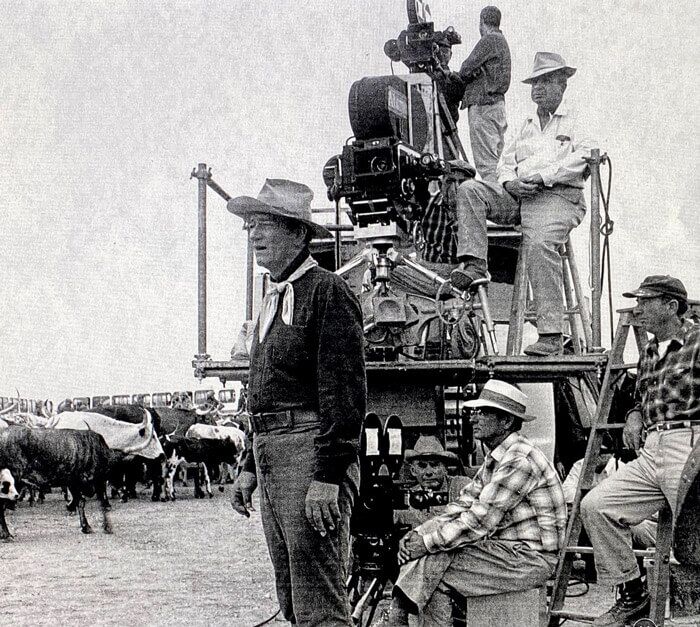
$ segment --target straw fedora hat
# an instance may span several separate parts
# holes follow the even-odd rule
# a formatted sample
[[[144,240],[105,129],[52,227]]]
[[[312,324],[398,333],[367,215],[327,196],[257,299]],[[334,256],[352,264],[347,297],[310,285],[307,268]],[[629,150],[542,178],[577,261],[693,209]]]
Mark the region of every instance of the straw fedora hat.
[[[457,455],[451,452],[446,451],[437,438],[433,436],[420,436],[417,441],[413,449],[407,449],[405,452],[405,460],[408,462],[418,459],[424,459],[431,458],[438,459],[445,462],[455,462],[459,459]]]
[[[478,399],[465,402],[465,406],[472,408],[491,407],[501,410],[521,419],[528,422],[534,420],[535,416],[526,413],[527,396],[516,387],[503,381],[491,379],[484,386],[480,394]]]
[[[303,184],[283,179],[267,179],[257,197],[241,196],[229,200],[227,204],[228,211],[241,217],[245,217],[250,214],[271,214],[298,221],[309,227],[314,237],[326,239],[332,238],[332,234],[324,227],[316,223],[312,219],[311,202],[313,198],[313,192],[309,187]]]
[[[576,68],[567,65],[565,61],[561,55],[550,52],[536,52],[534,57],[533,70],[531,75],[521,82],[528,84],[532,83],[534,79],[546,74],[558,71],[562,71],[566,74],[567,78],[573,76],[576,72]]]

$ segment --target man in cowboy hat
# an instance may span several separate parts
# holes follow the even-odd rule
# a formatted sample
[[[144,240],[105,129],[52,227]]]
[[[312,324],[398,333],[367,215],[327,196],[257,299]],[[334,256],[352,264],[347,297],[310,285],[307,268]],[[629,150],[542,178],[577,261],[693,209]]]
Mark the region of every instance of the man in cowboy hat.
[[[612,608],[592,622],[596,626],[617,627],[649,614],[649,598],[632,549],[631,528],[652,515],[668,503],[675,513],[682,471],[700,434],[700,325],[683,317],[688,308],[687,290],[679,279],[666,275],[653,275],[645,278],[638,289],[622,296],[638,299],[634,312],[637,325],[654,336],[640,353],[635,394],[635,407],[626,414],[623,440],[628,447],[638,451],[638,457],[590,491],[581,502],[581,516],[594,550],[599,581],[619,586],[618,600]]]
[[[509,89],[511,78],[511,56],[507,42],[500,29],[501,13],[496,6],[486,6],[480,12],[479,30],[481,37],[468,57],[462,64],[459,74],[465,85],[461,108],[468,108],[469,133],[475,167],[483,180],[497,182],[496,167],[504,145],[504,137],[507,127],[505,108],[505,94]]]
[[[435,436],[420,436],[413,449],[406,450],[404,457],[410,473],[416,479],[416,485],[410,491],[415,492],[428,493],[449,492],[451,482],[447,470],[447,464],[456,464],[460,458],[455,454],[446,450]],[[444,506],[435,505],[418,509],[409,505],[408,509],[395,510],[395,522],[399,525],[415,527],[444,510]]]
[[[538,51],[535,55],[533,73],[522,82],[531,85],[531,98],[537,106],[536,112],[527,117],[514,140],[507,145],[497,165],[498,182],[469,180],[460,185],[457,194],[457,253],[460,264],[451,274],[452,283],[460,289],[468,289],[476,279],[487,278],[487,219],[500,224],[520,224],[522,235],[521,246],[527,255],[527,274],[533,291],[537,317],[538,341],[524,350],[525,354],[543,356],[561,353],[564,316],[562,289],[562,268],[559,248],[566,241],[571,230],[580,223],[585,213],[583,191],[587,162],[593,144],[579,124],[576,113],[564,97],[568,79],[576,72],[559,54]]]
[[[346,589],[346,575],[349,552],[349,524],[351,508],[359,483],[358,447],[361,424],[365,414],[366,395],[363,326],[359,303],[343,279],[319,267],[308,251],[312,237],[331,238],[330,232],[312,221],[311,204],[313,193],[307,186],[287,180],[267,179],[257,198],[242,196],[228,201],[228,210],[244,219],[258,264],[269,270],[271,281],[254,330],[250,359],[248,395],[254,454],[235,484],[232,505],[237,512],[249,516],[250,495],[255,486],[255,473],[260,484],[260,504],[264,531],[275,573],[278,600],[285,619],[300,625],[352,625]]]
[[[538,587],[550,577],[557,563],[557,554],[563,543],[567,512],[560,480],[552,465],[543,453],[519,432],[523,422],[535,419],[526,413],[527,396],[514,386],[502,381],[490,380],[484,386],[478,399],[464,404],[473,409],[471,419],[474,436],[490,450],[474,478],[461,490],[457,499],[449,504],[441,515],[434,517],[407,534],[400,542],[399,555],[400,573],[394,588],[389,624],[396,626],[408,625],[408,613],[418,614],[420,624],[434,626],[450,624],[451,609],[450,596],[453,592],[466,597],[487,595]]]

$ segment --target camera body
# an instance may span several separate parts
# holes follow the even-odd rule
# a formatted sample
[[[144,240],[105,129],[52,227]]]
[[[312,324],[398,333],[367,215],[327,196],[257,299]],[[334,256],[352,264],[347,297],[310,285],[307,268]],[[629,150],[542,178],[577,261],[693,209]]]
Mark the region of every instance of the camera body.
[[[429,198],[428,185],[447,172],[448,167],[443,158],[442,135],[436,85],[427,74],[418,73],[401,76],[364,77],[352,85],[349,96],[349,115],[354,137],[342,150],[342,154],[332,157],[325,165],[323,175],[330,200],[335,201],[345,198],[352,222],[360,228],[370,223],[387,223],[394,219],[404,228],[425,205]]]

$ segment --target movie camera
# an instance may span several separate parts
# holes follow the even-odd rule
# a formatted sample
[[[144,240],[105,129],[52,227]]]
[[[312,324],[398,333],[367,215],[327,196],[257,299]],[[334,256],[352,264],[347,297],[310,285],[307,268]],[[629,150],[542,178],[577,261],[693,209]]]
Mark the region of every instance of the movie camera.
[[[399,540],[411,528],[394,523],[394,511],[410,508],[419,509],[448,504],[448,492],[422,491],[399,479],[405,447],[402,420],[396,415],[389,416],[384,426],[376,414],[370,413],[366,416],[361,438],[360,457],[361,469],[360,492],[351,518],[352,550],[352,569],[348,586],[353,610],[353,619],[369,625],[388,580],[394,581],[398,573],[397,557]]]
[[[460,336],[468,336],[469,351],[459,350],[462,357],[470,358],[479,351],[478,334],[473,319],[472,294],[459,292],[447,281],[401,251],[413,241],[420,242],[421,221],[436,205],[443,202],[442,188],[447,180],[472,177],[475,172],[468,163],[440,86],[447,69],[445,50],[462,41],[452,26],[443,31],[436,31],[426,4],[419,0],[407,0],[409,24],[397,37],[386,42],[383,50],[392,61],[405,63],[410,72],[405,75],[364,77],[351,85],[348,107],[353,136],[342,149],[342,153],[329,159],[322,171],[329,199],[335,202],[338,212],[341,199],[346,201],[355,239],[367,243],[365,249],[336,271],[341,277],[360,267],[369,266],[365,286],[372,294],[365,332],[368,358],[377,361],[393,361],[402,353],[418,359],[445,357],[448,342],[427,340],[436,336],[429,326],[436,317],[447,327],[452,328],[468,313],[470,322],[461,326]],[[397,283],[396,267],[401,267],[399,293],[390,289],[389,283]],[[432,306],[435,314],[422,314]]]
[[[390,229],[361,233],[371,224],[388,225],[393,221],[406,230],[419,212],[424,211],[430,199],[429,184],[450,172],[450,167],[445,159],[443,141],[451,142],[456,133],[438,85],[434,79],[435,73],[443,71],[440,48],[462,42],[459,35],[452,27],[436,33],[426,6],[409,2],[409,25],[398,37],[385,42],[384,51],[392,61],[405,63],[409,70],[409,75],[365,77],[352,84],[349,96],[349,116],[354,138],[343,149],[342,154],[333,157],[324,165],[323,174],[330,201],[346,200],[358,239],[372,239],[396,236]],[[452,144],[454,156],[459,154]]]

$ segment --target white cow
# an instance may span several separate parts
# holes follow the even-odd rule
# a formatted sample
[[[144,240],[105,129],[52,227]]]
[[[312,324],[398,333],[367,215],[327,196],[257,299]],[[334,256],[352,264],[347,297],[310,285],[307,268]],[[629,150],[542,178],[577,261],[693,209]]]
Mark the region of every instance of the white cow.
[[[144,418],[141,424],[135,424],[113,419],[103,415],[85,411],[73,412],[63,412],[52,417],[47,424],[47,428],[64,429],[91,430],[102,435],[109,448],[115,450],[149,459],[156,459],[165,455],[162,446],[153,427],[151,413],[144,408]]]

